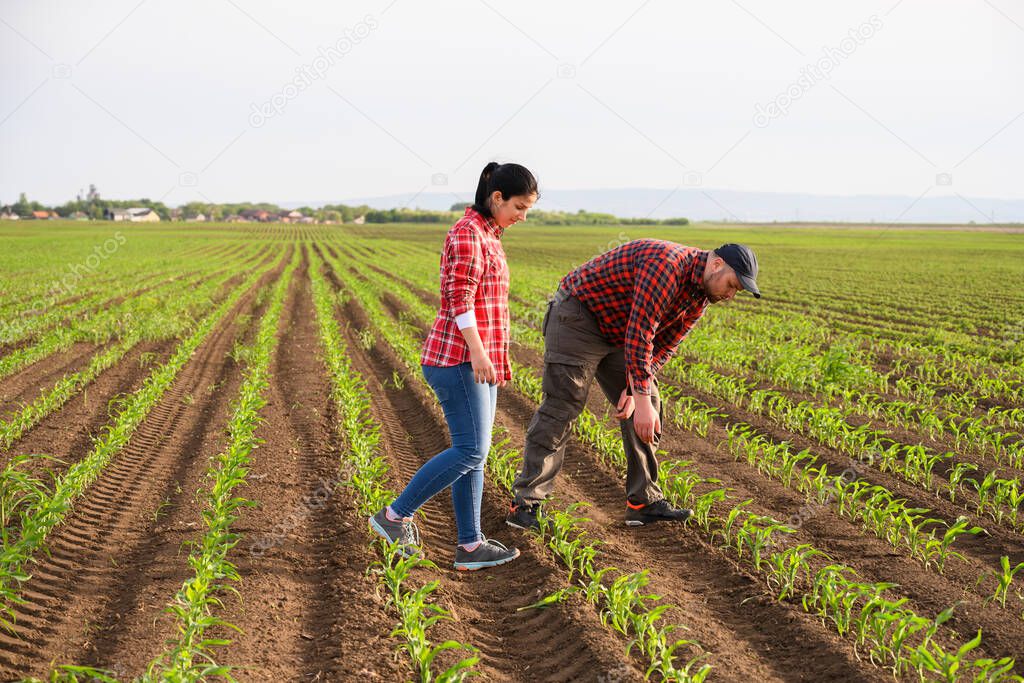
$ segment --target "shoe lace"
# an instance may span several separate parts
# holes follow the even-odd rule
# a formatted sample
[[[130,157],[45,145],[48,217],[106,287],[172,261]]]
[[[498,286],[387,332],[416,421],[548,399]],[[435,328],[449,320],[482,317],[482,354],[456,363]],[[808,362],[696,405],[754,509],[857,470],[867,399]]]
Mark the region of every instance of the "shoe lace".
[[[400,540],[402,544],[420,546],[420,535],[418,527],[414,521],[410,521],[408,522],[403,522]]]
[[[498,541],[489,539],[482,536],[481,545],[488,545],[499,548],[504,551],[508,551],[508,548]]]

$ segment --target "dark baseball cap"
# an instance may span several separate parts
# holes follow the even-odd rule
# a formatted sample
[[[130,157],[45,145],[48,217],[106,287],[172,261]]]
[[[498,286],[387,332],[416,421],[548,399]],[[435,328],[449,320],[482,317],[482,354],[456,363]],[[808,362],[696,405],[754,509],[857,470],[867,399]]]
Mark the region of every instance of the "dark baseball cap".
[[[757,298],[762,298],[756,282],[758,271],[758,265],[756,257],[750,248],[742,244],[728,243],[714,250],[715,254],[723,259],[736,273],[744,289],[750,292]]]

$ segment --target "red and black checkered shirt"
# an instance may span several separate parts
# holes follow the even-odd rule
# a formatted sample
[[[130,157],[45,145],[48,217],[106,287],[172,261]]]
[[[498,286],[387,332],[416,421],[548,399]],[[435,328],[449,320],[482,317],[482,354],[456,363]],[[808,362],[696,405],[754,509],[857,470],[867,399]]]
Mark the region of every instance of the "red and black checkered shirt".
[[[470,353],[464,338],[455,321],[456,316],[473,310],[484,347],[495,368],[498,380],[510,380],[509,343],[510,318],[508,302],[509,292],[509,270],[500,238],[504,229],[469,206],[462,217],[447,233],[440,261],[440,285],[441,301],[436,319],[424,343],[420,361],[424,365],[447,367],[471,361]]]
[[[651,379],[671,356],[689,331],[701,316],[709,303],[703,287],[703,276],[709,252],[663,240],[642,239],[632,241],[609,251],[576,268],[562,279],[561,287],[583,302],[596,318],[601,332],[610,343],[624,347],[627,373],[635,393],[651,394]]]

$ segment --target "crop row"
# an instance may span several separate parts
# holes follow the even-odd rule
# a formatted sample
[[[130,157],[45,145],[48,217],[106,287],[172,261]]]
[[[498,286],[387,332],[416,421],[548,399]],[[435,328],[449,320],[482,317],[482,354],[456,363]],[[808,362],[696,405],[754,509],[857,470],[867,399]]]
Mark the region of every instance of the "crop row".
[[[53,388],[22,408],[5,421],[0,422],[0,450],[7,448],[43,418],[57,410],[106,370],[120,362],[136,345],[145,340],[160,340],[173,339],[187,330],[193,319],[211,305],[211,301],[235,275],[226,275],[221,278],[204,283],[198,287],[186,285],[169,292],[165,297],[151,300],[143,317],[117,341],[96,353],[85,367],[61,378]]]
[[[20,596],[20,586],[31,578],[25,568],[34,553],[44,547],[47,536],[71,511],[73,503],[103,471],[107,465],[129,441],[134,432],[165,393],[196,350],[226,315],[263,275],[265,271],[259,270],[254,272],[212,312],[199,322],[193,332],[179,344],[168,360],[150,374],[140,389],[117,402],[114,417],[95,441],[88,455],[55,480],[52,488],[41,495],[28,496],[26,503],[11,516],[10,523],[17,531],[5,532],[6,541],[0,553],[0,625],[12,629],[16,605],[25,602]]]

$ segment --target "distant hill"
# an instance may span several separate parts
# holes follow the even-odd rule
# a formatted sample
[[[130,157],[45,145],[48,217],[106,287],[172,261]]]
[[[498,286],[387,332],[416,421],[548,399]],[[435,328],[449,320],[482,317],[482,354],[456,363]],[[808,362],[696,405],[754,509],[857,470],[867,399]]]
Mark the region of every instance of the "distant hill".
[[[686,217],[692,220],[759,222],[772,221],[786,222],[813,221],[874,223],[1024,223],[1024,200],[982,198],[940,194],[946,187],[936,187],[921,198],[892,195],[856,195],[852,196],[734,191],[685,187],[673,193],[670,189],[544,190],[538,208],[549,210],[605,212],[624,217],[650,217],[655,218]],[[349,205],[365,204],[374,208],[386,209],[404,207],[446,211],[455,201],[471,201],[472,197],[467,194],[425,193],[281,203],[286,207],[343,203]]]

